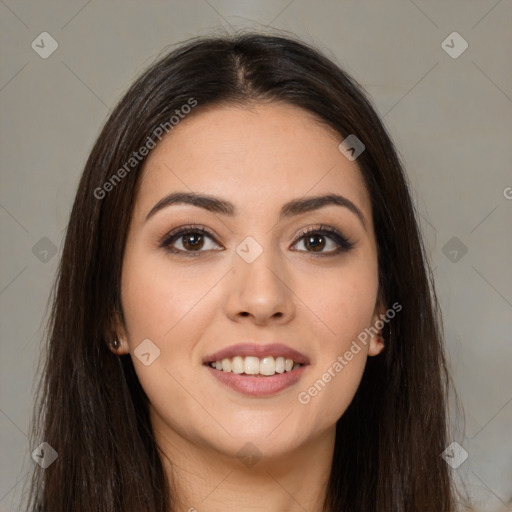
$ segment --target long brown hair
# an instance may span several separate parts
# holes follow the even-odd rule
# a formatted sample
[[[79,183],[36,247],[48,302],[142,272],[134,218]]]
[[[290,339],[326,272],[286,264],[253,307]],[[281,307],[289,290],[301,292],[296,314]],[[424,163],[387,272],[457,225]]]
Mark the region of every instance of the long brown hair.
[[[121,316],[120,281],[125,243],[139,176],[145,158],[127,165],[134,153],[192,97],[196,103],[195,110],[222,103],[246,105],[254,101],[284,102],[306,110],[344,137],[355,133],[366,147],[357,160],[371,199],[378,252],[380,293],[385,304],[399,303],[404,307],[385,334],[386,350],[379,356],[369,359],[354,399],[337,423],[335,450],[325,506],[325,511],[423,512],[455,510],[455,497],[446,463],[440,456],[447,444],[447,402],[450,380],[444,355],[439,310],[404,172],[390,137],[360,85],[316,49],[289,37],[244,33],[231,36],[200,37],[188,41],[155,62],[129,89],[110,116],[93,147],[80,180],[68,226],[58,274],[52,294],[52,307],[47,329],[47,345],[33,425],[33,447],[44,440],[58,452],[58,459],[44,471],[36,465],[31,484],[29,509],[44,512],[70,510],[82,512],[167,512],[173,509],[174,499],[149,422],[147,399],[139,383],[129,355],[117,357],[108,350],[107,343],[113,337],[112,318],[118,312]]]

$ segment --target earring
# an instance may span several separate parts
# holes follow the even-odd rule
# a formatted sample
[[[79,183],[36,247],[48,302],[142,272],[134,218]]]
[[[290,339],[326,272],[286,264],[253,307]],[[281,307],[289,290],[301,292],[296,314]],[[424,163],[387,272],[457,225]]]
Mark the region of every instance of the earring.
[[[118,340],[116,339],[115,339],[111,341],[111,345],[114,350],[117,350],[119,348],[120,344]]]

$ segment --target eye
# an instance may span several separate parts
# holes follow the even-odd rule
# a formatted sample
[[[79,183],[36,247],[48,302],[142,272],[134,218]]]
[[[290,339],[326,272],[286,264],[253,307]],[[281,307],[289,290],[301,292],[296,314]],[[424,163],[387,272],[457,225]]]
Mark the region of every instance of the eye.
[[[220,245],[216,243],[213,235],[203,226],[184,226],[166,234],[160,243],[160,247],[171,253],[192,256],[199,256],[199,253],[211,250],[222,250]],[[306,250],[301,250],[297,252],[307,252],[314,256],[326,257],[327,256],[333,256],[348,251],[354,247],[355,243],[351,241],[336,229],[321,225],[323,226],[315,228],[309,228],[301,232],[298,241],[293,245],[295,246],[302,242]],[[331,250],[324,251],[325,248],[329,249],[330,245]],[[211,241],[209,247],[207,241]]]
[[[215,249],[215,247],[209,246],[205,241],[215,242],[213,235],[203,226],[186,226],[178,229],[167,234],[160,243],[160,247],[171,253],[187,253],[187,255],[195,255],[194,253],[205,252],[201,249],[210,250]],[[174,246],[175,242],[178,242],[178,247]],[[213,246],[220,247],[218,244],[214,243]]]
[[[294,245],[296,245],[302,242],[304,247],[306,247],[306,251],[298,251],[301,252],[309,252],[315,256],[331,256],[351,250],[355,245],[355,243],[351,241],[336,229],[321,225],[319,228],[309,228],[299,234],[299,241]],[[333,250],[322,251],[330,245]]]

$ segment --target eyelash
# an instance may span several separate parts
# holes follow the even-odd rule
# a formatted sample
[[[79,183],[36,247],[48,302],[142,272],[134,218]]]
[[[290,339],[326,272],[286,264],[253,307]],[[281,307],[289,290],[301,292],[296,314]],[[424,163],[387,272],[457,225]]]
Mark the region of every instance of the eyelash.
[[[318,236],[326,236],[332,239],[337,245],[337,249],[324,253],[317,253],[310,251],[296,251],[308,253],[313,257],[328,257],[337,255],[343,252],[346,252],[354,248],[355,242],[351,241],[336,229],[323,225],[316,228],[307,228],[299,233],[297,241],[294,246],[308,235],[314,234]],[[203,226],[188,225],[177,229],[166,234],[161,241],[159,247],[170,253],[195,257],[199,256],[203,251],[186,251],[174,248],[170,245],[185,235],[190,234],[200,234],[209,237],[218,245],[213,235]]]

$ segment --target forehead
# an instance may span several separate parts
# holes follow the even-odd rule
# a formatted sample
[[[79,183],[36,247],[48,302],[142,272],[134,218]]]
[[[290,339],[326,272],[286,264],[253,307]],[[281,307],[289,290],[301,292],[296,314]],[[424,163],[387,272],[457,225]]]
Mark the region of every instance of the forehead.
[[[310,113],[297,107],[283,104],[258,104],[248,108],[233,106],[216,106],[198,110],[175,126],[150,153],[143,167],[136,205],[136,214],[144,215],[163,196],[174,190],[201,192],[228,197],[241,207],[262,208],[266,211],[280,207],[283,202],[303,196],[337,192],[349,198],[371,217],[369,198],[358,166],[344,157],[337,147],[343,138],[329,127],[322,124]]]

